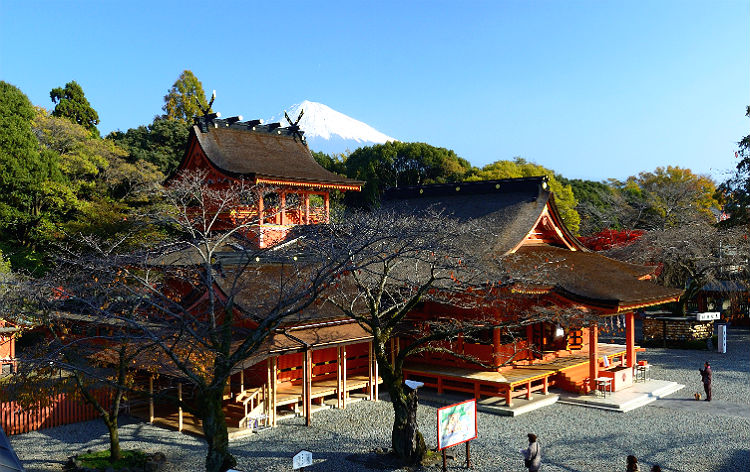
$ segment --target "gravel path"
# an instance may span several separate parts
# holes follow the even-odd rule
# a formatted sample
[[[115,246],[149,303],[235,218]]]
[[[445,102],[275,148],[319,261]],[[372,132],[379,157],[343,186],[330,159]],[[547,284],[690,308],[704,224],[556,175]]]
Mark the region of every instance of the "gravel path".
[[[651,378],[676,381],[687,387],[664,399],[625,414],[557,404],[513,418],[478,413],[479,437],[471,443],[473,471],[525,471],[518,449],[526,444],[526,432],[537,433],[542,449],[542,471],[623,471],[627,454],[635,454],[641,463],[641,471],[649,471],[651,464],[659,463],[664,471],[750,471],[750,331],[730,328],[727,354],[703,351],[650,349],[640,357],[652,363]],[[312,428],[303,427],[301,418],[288,420],[278,427],[230,444],[239,462],[238,468],[245,471],[291,471],[291,456],[302,448],[312,451],[315,463],[305,471],[343,471],[374,470],[346,457],[389,445],[392,411],[389,403],[362,401],[344,410],[331,409],[315,413]],[[44,430],[11,437],[11,442],[28,471],[58,471],[67,456],[90,449],[106,447],[109,441],[105,429],[98,420]],[[169,459],[168,471],[201,471],[206,447],[200,439],[136,422],[124,422],[120,432],[123,447],[163,451]],[[695,391],[702,391],[698,369],[706,359],[710,361],[714,372],[714,402],[688,401]],[[429,445],[435,443],[436,413],[434,405],[422,404],[419,411],[419,424]],[[462,446],[450,451],[458,457],[449,462],[449,470],[464,470],[465,450]]]

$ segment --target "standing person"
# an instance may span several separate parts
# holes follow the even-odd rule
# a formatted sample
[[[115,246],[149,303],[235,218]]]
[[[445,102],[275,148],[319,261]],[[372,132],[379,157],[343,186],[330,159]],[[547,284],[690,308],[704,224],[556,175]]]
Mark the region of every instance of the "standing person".
[[[639,472],[638,460],[637,459],[634,455],[628,455],[627,458],[627,463],[626,472]]]
[[[521,449],[520,451],[524,456],[524,464],[529,472],[538,472],[540,469],[541,460],[540,447],[535,434],[530,433],[528,434],[529,446],[527,449]]]
[[[653,465],[651,469],[651,472],[662,472],[660,466],[658,465]]]
[[[711,401],[712,397],[712,391],[711,387],[712,381],[712,373],[710,365],[708,361],[706,361],[703,369],[699,369],[702,379],[703,386],[706,394],[706,401]]]

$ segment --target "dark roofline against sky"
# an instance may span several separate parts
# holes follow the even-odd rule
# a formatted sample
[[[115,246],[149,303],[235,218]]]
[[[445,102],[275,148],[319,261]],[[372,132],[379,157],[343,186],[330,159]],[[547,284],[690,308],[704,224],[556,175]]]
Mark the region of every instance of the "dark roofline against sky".
[[[539,185],[546,191],[548,176],[536,176],[532,177],[514,178],[491,180],[455,182],[403,187],[394,187],[386,189],[383,199],[392,200],[411,198],[443,196],[450,196],[459,194],[470,195],[476,194],[520,192],[526,191],[531,192],[538,192]]]

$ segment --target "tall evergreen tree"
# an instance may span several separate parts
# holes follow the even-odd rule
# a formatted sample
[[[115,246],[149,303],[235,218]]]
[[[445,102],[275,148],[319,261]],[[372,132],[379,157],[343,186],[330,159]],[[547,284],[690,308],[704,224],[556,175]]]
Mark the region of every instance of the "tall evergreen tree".
[[[5,242],[11,241],[26,246],[34,246],[38,235],[48,226],[46,210],[50,205],[55,205],[55,196],[60,189],[63,177],[59,169],[57,154],[48,150],[40,150],[38,142],[33,132],[31,123],[35,113],[34,108],[25,94],[13,85],[0,81],[0,196],[0,234]]]
[[[186,123],[192,123],[193,118],[201,114],[204,110],[208,108],[208,104],[202,84],[190,70],[184,70],[177,80],[170,89],[168,93],[164,98],[165,103],[163,109],[165,112],[164,118],[168,120],[174,120]]]
[[[54,109],[52,115],[56,117],[63,117],[86,128],[94,135],[98,137],[99,133],[96,125],[100,123],[98,113],[93,108],[87,100],[81,87],[77,82],[71,81],[66,84],[64,88],[59,87],[51,90],[50,95],[52,102],[56,104]]]

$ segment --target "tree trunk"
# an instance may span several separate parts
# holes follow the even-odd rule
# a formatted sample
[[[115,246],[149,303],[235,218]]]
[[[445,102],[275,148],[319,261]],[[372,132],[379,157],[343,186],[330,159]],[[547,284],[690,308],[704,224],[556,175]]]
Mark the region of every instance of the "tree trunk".
[[[236,459],[229,453],[228,434],[225,416],[222,406],[222,389],[215,388],[202,392],[203,429],[208,448],[208,452],[206,460],[206,472],[224,472],[236,465]]]
[[[109,419],[104,419],[105,424],[108,428],[110,441],[110,462],[114,462],[119,460],[122,458],[120,445],[119,440],[119,432],[117,423],[118,419],[117,414],[115,416]]]
[[[418,429],[416,416],[418,403],[417,391],[409,388],[404,384],[401,375],[401,381],[393,382],[389,387],[389,392],[394,410],[394,423],[392,433],[392,446],[395,452],[406,464],[411,465],[419,463],[425,458],[427,450],[423,436]]]

